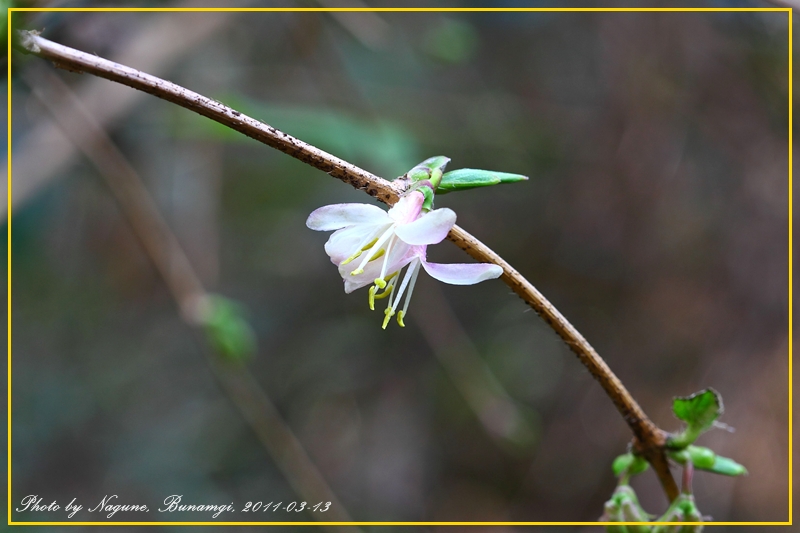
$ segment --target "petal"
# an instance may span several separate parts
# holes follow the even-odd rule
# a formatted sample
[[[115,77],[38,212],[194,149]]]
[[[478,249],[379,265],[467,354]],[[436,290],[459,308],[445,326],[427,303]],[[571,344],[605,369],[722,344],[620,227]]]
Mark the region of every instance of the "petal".
[[[388,214],[393,220],[400,224],[406,224],[415,220],[419,217],[424,200],[424,196],[419,191],[415,191],[403,197],[389,210]]]
[[[309,216],[306,223],[307,227],[313,230],[320,231],[328,231],[340,229],[348,226],[360,224],[375,224],[391,222],[387,213],[375,205],[351,203],[352,204],[336,204],[325,206],[315,210]]]
[[[429,263],[423,260],[422,264],[428,274],[436,279],[445,283],[456,285],[472,285],[488,279],[495,279],[502,275],[503,271],[501,267],[497,265],[485,263],[465,264],[447,264]]]
[[[333,263],[339,264],[357,251],[359,247],[377,237],[390,227],[387,225],[378,224],[376,225],[357,225],[341,229],[334,232],[325,244],[325,251],[330,257]]]
[[[387,263],[386,276],[403,268],[416,254],[412,252],[411,247],[401,240],[397,239],[394,243],[389,255],[386,259]]]
[[[415,245],[426,245],[439,243],[446,237],[456,220],[456,214],[450,209],[445,208],[432,211],[422,216],[413,222],[397,227],[395,231],[396,235],[408,244]]]

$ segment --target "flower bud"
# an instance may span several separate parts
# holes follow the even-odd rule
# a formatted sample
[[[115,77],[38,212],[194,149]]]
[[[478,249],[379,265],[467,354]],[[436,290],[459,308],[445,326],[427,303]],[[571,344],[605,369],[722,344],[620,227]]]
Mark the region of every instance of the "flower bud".
[[[633,489],[628,485],[624,484],[617,487],[610,500],[605,503],[604,509],[605,511],[599,521],[610,522],[605,526],[608,533],[650,533],[652,527],[648,525],[614,525],[613,522],[649,522],[651,517],[640,505],[637,497]]]

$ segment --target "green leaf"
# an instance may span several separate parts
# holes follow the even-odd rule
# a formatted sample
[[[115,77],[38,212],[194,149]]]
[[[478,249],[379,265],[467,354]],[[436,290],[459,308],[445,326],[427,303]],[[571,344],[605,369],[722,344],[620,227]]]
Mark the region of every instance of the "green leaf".
[[[614,475],[618,477],[626,472],[630,475],[636,475],[646,471],[649,465],[644,459],[631,453],[627,453],[617,457],[612,464],[612,468]]]
[[[702,433],[711,428],[717,418],[722,414],[724,410],[721,396],[713,389],[710,388],[687,397],[678,397],[673,400],[673,411],[677,418],[685,422],[687,426],[683,432],[673,436],[670,440],[670,446],[677,448],[682,448],[692,443]]]
[[[714,462],[710,467],[706,468],[695,465],[699,468],[718,474],[730,476],[736,476],[745,475],[748,473],[745,467],[731,459],[716,454]]]
[[[458,169],[444,174],[436,192],[443,194],[449,192],[493,185],[504,183],[510,183],[527,180],[529,178],[523,175],[475,169]]]
[[[443,172],[447,165],[451,160],[451,159],[445,156],[436,156],[429,158],[414,167],[423,167],[431,170],[432,171],[437,169]]]
[[[699,427],[703,430],[710,428],[713,423],[723,412],[722,397],[713,389],[710,388],[686,397],[676,397],[673,403],[673,411],[678,418],[691,426]]]
[[[215,295],[208,298],[209,306],[203,319],[203,328],[212,347],[222,356],[228,359],[239,361],[243,360],[255,354],[256,348],[256,337],[244,315],[244,308],[239,303],[224,297]]]

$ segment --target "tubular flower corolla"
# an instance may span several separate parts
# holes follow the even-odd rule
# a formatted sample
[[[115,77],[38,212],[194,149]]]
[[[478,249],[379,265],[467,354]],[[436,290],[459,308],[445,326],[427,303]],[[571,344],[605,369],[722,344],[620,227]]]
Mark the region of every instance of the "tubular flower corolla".
[[[441,242],[455,223],[457,215],[448,208],[426,211],[422,208],[425,198],[421,192],[414,191],[403,197],[387,212],[375,206],[366,204],[338,204],[321,207],[310,214],[306,224],[310,229],[320,231],[334,231],[325,246],[325,251],[339,268],[346,294],[370,284],[369,305],[372,310],[376,299],[389,298],[383,325],[384,330],[394,314],[402,327],[420,267],[436,279],[449,284],[468,285],[499,277],[502,273],[501,267],[491,264],[440,264],[426,262],[426,246]],[[402,310],[397,311],[400,300],[405,293],[405,299]],[[407,266],[407,270],[401,280],[400,272]]]

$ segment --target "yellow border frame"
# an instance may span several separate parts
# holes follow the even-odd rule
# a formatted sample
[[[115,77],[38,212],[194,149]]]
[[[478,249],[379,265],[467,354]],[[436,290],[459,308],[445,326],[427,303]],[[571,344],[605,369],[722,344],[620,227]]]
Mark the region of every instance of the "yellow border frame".
[[[186,521],[100,522],[74,521],[32,522],[12,521],[11,460],[12,433],[11,416],[11,373],[12,369],[11,346],[11,331],[12,205],[12,41],[11,20],[13,12],[215,12],[223,11],[238,12],[321,12],[344,11],[405,12],[786,12],[788,16],[788,205],[788,241],[789,333],[788,337],[789,411],[788,419],[789,453],[788,494],[789,516],[786,522],[664,522],[659,525],[692,525],[719,526],[733,525],[764,526],[792,526],[793,480],[793,406],[792,362],[793,346],[793,255],[793,190],[792,152],[793,144],[793,81],[793,37],[792,8],[781,8],[11,8],[7,8],[8,34],[7,82],[8,110],[8,179],[7,188],[8,200],[7,213],[8,323],[7,328],[8,352],[8,525],[29,526],[56,526],[77,525],[130,526],[134,525],[157,526],[251,526],[255,525],[276,526],[312,526],[335,525],[369,526],[392,525],[415,526],[514,526],[537,525],[549,526],[566,525],[578,526],[607,525],[605,522],[391,522],[306,522]],[[615,525],[652,525],[652,522],[620,522]]]

